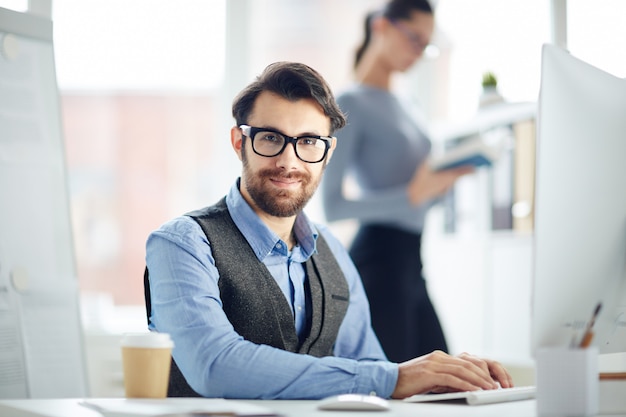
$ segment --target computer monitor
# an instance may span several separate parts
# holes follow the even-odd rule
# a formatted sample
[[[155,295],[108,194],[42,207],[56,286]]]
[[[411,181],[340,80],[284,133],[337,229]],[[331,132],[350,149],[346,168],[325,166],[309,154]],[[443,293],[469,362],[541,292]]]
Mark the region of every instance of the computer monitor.
[[[615,77],[576,58],[566,51],[552,45],[544,45],[542,53],[542,68],[537,123],[536,198],[532,316],[532,352],[543,346],[575,346],[581,343],[584,330],[590,323],[596,306],[601,305],[594,327],[595,336],[592,343],[603,353],[626,352],[626,188],[626,80]]]

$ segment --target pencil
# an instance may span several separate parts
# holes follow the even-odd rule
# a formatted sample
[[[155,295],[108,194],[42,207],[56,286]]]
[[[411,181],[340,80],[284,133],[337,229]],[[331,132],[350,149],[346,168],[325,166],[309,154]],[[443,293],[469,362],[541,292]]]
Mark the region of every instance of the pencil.
[[[579,345],[580,348],[586,348],[590,346],[594,335],[593,328],[596,319],[600,311],[602,306],[602,302],[599,302],[596,307],[590,321],[587,325],[581,341]]]

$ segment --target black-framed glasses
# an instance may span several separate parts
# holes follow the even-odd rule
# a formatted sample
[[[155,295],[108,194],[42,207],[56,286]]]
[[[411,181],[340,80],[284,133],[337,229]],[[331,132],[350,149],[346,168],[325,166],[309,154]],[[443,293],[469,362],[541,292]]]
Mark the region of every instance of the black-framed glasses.
[[[390,21],[393,26],[405,36],[412,46],[416,52],[423,52],[429,47],[430,43],[428,42],[424,42],[422,38],[418,35],[406,27],[402,22],[397,20],[391,19]]]
[[[250,138],[253,150],[256,154],[266,157],[273,157],[281,154],[289,143],[293,144],[296,156],[301,160],[308,163],[316,163],[321,162],[325,158],[334,138],[329,136],[325,136],[309,135],[294,137],[289,136],[275,129],[267,128],[252,127],[247,125],[240,125],[239,127],[244,135]]]

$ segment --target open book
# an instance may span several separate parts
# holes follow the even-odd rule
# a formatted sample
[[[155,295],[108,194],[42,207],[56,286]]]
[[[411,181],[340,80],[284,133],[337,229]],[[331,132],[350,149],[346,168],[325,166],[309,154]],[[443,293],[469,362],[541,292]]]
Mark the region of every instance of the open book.
[[[440,155],[433,155],[430,160],[431,167],[435,170],[442,170],[454,168],[462,166],[472,166],[476,167],[485,166],[491,166],[499,157],[503,148],[501,144],[495,145],[488,144],[479,136],[475,136],[465,139],[446,151]]]

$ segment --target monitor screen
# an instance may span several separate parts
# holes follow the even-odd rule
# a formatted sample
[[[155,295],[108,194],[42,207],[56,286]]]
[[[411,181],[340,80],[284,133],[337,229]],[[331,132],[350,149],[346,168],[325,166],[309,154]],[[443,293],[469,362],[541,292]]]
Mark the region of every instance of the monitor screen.
[[[542,67],[537,126],[536,210],[532,312],[532,351],[541,346],[579,346],[586,328],[593,321],[595,336],[592,343],[605,353],[626,350],[626,189],[626,80],[615,77],[576,58],[566,51],[552,45],[544,45],[542,53]],[[591,319],[599,307],[599,315]]]

